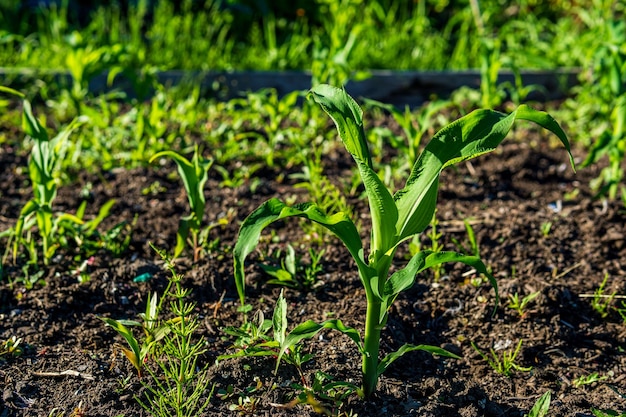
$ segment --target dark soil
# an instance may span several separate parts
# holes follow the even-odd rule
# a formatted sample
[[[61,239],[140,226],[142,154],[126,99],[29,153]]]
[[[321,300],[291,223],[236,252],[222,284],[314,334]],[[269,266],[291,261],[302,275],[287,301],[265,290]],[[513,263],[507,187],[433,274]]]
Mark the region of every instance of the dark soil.
[[[411,352],[392,364],[380,380],[377,393],[367,402],[354,395],[345,399],[340,410],[326,402],[326,408],[345,415],[374,416],[523,416],[546,390],[552,392],[551,416],[590,416],[592,408],[626,411],[626,325],[614,309],[604,318],[593,309],[590,297],[608,275],[606,293],[626,294],[626,257],[624,209],[621,204],[594,200],[587,184],[598,172],[590,169],[574,174],[569,167],[564,149],[509,141],[498,151],[444,172],[438,204],[439,229],[445,249],[456,250],[453,240],[468,242],[463,220],[468,218],[476,234],[482,258],[498,279],[501,302],[493,316],[494,290],[463,265],[448,265],[437,283],[430,272],[419,277],[416,285],[397,299],[383,333],[382,353],[389,353],[405,343],[437,345],[461,356],[462,360],[444,359],[421,352]],[[72,271],[81,263],[68,254],[53,259],[43,277],[46,284],[27,291],[20,282],[0,284],[0,342],[12,336],[21,337],[25,351],[18,357],[4,357],[0,365],[0,416],[148,416],[132,396],[145,392],[131,366],[113,345],[125,341],[95,316],[136,319],[145,308],[147,294],[164,289],[169,274],[148,242],[171,251],[180,216],[187,213],[187,201],[177,177],[170,175],[174,166],[79,177],[75,185],[62,188],[55,204],[58,210],[74,212],[81,202],[81,190],[90,185],[88,210],[91,214],[112,197],[117,201],[102,228],[137,217],[128,251],[116,259],[100,250],[87,270],[90,280],[80,284]],[[229,352],[232,341],[219,328],[242,324],[232,274],[232,251],[240,221],[262,202],[271,197],[306,199],[306,193],[288,182],[276,183],[275,174],[268,170],[253,193],[248,186],[221,190],[215,173],[206,186],[206,221],[213,222],[222,215],[231,218],[228,225],[212,229],[210,237],[220,242],[197,263],[182,257],[175,264],[192,294],[200,320],[199,334],[208,340],[208,351],[201,359],[209,365],[216,391],[232,386],[235,393],[229,398],[213,397],[205,415],[237,415],[240,411],[228,411],[240,395],[260,400],[250,415],[316,415],[311,405],[299,405],[289,410],[275,405],[288,403],[298,391],[289,385],[300,381],[294,368],[284,362],[278,375],[273,375],[274,360],[270,357],[231,359],[212,365],[218,355]],[[364,292],[346,250],[330,238],[324,258],[323,285],[311,292],[286,289],[291,327],[308,319],[340,318],[347,325],[362,329],[365,309]],[[352,341],[337,332],[326,331],[303,346],[315,356],[304,366],[305,375],[310,383],[316,371],[324,371],[338,380],[360,384],[360,357]],[[296,220],[275,224],[276,237],[249,257],[248,300],[270,317],[280,289],[267,284],[258,264],[261,254],[295,241],[298,252],[305,254],[307,237]],[[0,150],[0,231],[13,226],[30,192],[24,158],[7,147]],[[496,373],[471,345],[471,341],[484,352],[495,347],[499,355],[514,348],[520,339],[523,343],[517,363],[531,371],[514,371],[510,377]],[[525,295],[540,292],[522,317],[507,306],[509,294]],[[607,379],[578,387],[573,384],[576,378],[596,373]],[[141,191],[158,181],[164,189],[152,196]],[[9,281],[23,277],[20,267],[6,269]],[[327,175],[332,178],[347,174],[333,171],[345,163],[328,166]],[[353,198],[357,213],[365,213],[366,202]],[[153,279],[137,284],[133,279],[148,272]],[[548,233],[542,233],[542,224],[553,223]],[[403,253],[398,254],[397,265],[402,265]],[[74,374],[53,375],[70,369]]]

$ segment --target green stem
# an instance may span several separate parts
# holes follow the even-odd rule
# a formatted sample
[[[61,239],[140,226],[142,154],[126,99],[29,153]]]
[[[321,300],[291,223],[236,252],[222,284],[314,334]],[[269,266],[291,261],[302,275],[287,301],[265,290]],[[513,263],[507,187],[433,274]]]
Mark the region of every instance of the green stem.
[[[378,359],[380,344],[380,335],[382,327],[379,322],[381,305],[381,301],[377,299],[373,300],[369,299],[367,307],[364,341],[364,347],[362,359],[363,381],[363,389],[365,397],[370,397],[376,389],[378,377]]]

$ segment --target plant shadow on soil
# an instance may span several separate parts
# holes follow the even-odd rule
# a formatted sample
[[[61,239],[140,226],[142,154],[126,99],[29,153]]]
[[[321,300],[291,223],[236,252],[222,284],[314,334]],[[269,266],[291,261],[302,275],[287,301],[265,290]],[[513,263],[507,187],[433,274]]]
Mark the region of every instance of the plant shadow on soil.
[[[460,265],[448,265],[437,283],[428,272],[419,277],[415,287],[400,296],[393,307],[381,344],[383,352],[390,352],[405,343],[423,343],[441,346],[463,357],[460,361],[440,358],[421,352],[409,353],[388,367],[373,398],[365,402],[354,396],[344,401],[341,411],[366,416],[523,416],[546,390],[552,391],[551,415],[591,416],[591,408],[626,410],[626,401],[618,393],[626,393],[626,326],[617,314],[601,319],[581,294],[593,294],[607,272],[609,280],[607,292],[625,293],[626,256],[624,211],[619,204],[594,201],[587,184],[598,172],[590,169],[574,174],[568,169],[564,150],[539,145],[535,147],[511,141],[495,152],[443,173],[437,212],[445,249],[456,250],[451,239],[466,240],[463,219],[470,220],[480,246],[481,256],[497,277],[502,301],[493,316],[494,290]],[[178,181],[167,179],[169,166],[80,177],[76,185],[59,190],[58,205],[72,212],[80,203],[80,188],[92,183],[89,210],[95,210],[111,198],[117,199],[104,228],[138,216],[128,251],[119,260],[99,252],[89,270],[90,281],[79,284],[71,272],[76,266],[71,253],[55,259],[46,271],[45,284],[27,292],[20,284],[0,283],[0,341],[12,336],[21,337],[25,346],[23,355],[0,362],[0,416],[44,416],[81,411],[90,416],[147,416],[132,397],[143,390],[130,365],[112,347],[124,342],[95,315],[134,319],[144,310],[147,293],[164,290],[168,274],[148,242],[160,248],[173,248],[179,217],[186,213],[186,198]],[[288,182],[276,183],[272,172],[267,171],[257,194],[244,187],[220,190],[217,175],[212,173],[207,188],[207,220],[234,208],[235,214],[229,225],[211,230],[211,238],[219,238],[219,248],[195,264],[183,257],[176,262],[177,272],[184,275],[201,319],[200,333],[209,342],[204,361],[212,364],[217,356],[228,351],[231,343],[219,329],[225,325],[240,325],[230,252],[241,220],[267,198],[296,196],[302,202],[307,196]],[[349,255],[334,239],[325,246],[323,286],[309,294],[287,289],[290,327],[310,318],[319,321],[332,316],[361,330],[365,308],[364,294]],[[209,368],[217,391],[232,386],[238,394],[260,382],[260,388],[249,395],[260,400],[251,415],[317,415],[310,406],[301,405],[285,410],[273,404],[286,404],[295,393],[290,385],[300,379],[291,365],[283,364],[275,377],[272,358],[243,358],[223,361]],[[346,336],[324,331],[320,337],[304,342],[305,350],[316,354],[304,367],[308,379],[317,371],[326,372],[339,381],[360,382],[360,359],[357,349]],[[28,196],[27,178],[15,169],[27,160],[5,148],[0,153],[0,183],[8,185],[1,191],[0,230],[12,227]],[[534,369],[507,377],[495,373],[470,345],[472,341],[484,352],[495,346],[514,346],[522,338],[523,346],[517,363]],[[250,255],[248,298],[269,318],[280,289],[262,283],[266,279],[255,264],[259,253]],[[525,294],[540,292],[523,319],[506,306],[507,294]],[[304,237],[295,220],[275,226],[278,243],[270,243],[274,248]],[[221,399],[214,395],[206,415],[239,415],[227,408],[238,398]],[[578,377],[596,372],[609,379],[578,388],[572,382]],[[152,196],[140,192],[158,180],[166,190]],[[145,283],[133,283],[133,278],[148,272],[153,278]],[[75,370],[75,375],[52,376],[47,373]],[[20,269],[8,267],[9,277],[18,278]],[[355,200],[356,212],[363,212],[364,201]],[[553,223],[548,234],[542,233],[542,224]],[[404,253],[398,253],[397,266],[402,265]],[[334,178],[332,165],[325,174]]]

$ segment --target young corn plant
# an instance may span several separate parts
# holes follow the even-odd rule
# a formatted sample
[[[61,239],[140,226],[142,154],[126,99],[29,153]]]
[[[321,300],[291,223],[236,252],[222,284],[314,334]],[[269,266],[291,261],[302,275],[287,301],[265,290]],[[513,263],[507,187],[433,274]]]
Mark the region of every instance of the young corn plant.
[[[399,294],[413,286],[418,273],[446,262],[463,262],[486,276],[495,290],[497,304],[498,294],[496,281],[479,258],[448,251],[433,252],[427,249],[419,251],[402,267],[389,276],[389,271],[396,251],[401,243],[424,231],[434,216],[440,173],[447,166],[482,155],[495,149],[506,136],[516,120],[528,120],[536,123],[557,135],[569,153],[569,142],[557,122],[547,114],[522,105],[509,115],[490,110],[478,110],[446,126],[436,134],[416,161],[403,189],[392,195],[373,170],[363,125],[362,109],[344,90],[323,84],[313,88],[309,95],[335,122],[340,138],[357,165],[368,198],[372,224],[369,255],[366,257],[358,229],[352,219],[342,212],[326,214],[313,203],[306,203],[290,206],[275,198],[268,200],[250,214],[242,224],[234,250],[234,273],[241,304],[245,306],[245,258],[258,244],[262,230],[275,221],[291,217],[304,218],[321,225],[333,232],[343,243],[355,261],[361,282],[365,290],[367,304],[364,335],[333,318],[320,324],[308,321],[296,327],[286,336],[279,353],[279,360],[288,348],[304,338],[310,338],[324,328],[339,330],[355,342],[362,355],[363,393],[367,398],[374,393],[379,377],[391,363],[405,353],[420,350],[448,357],[458,357],[436,346],[407,344],[383,358],[379,358],[381,332],[387,321],[389,310]],[[574,165],[570,152],[570,162]]]
[[[177,235],[177,243],[175,248],[173,257],[177,258],[188,244],[192,246],[194,263],[199,259],[202,248],[202,240],[201,229],[206,201],[204,195],[204,186],[208,178],[208,172],[213,163],[212,159],[203,158],[196,147],[191,161],[173,151],[163,151],[156,154],[150,159],[150,163],[161,157],[170,157],[177,163],[179,175],[183,181],[191,210],[190,214],[181,218]]]
[[[22,117],[22,129],[33,142],[28,166],[30,178],[32,183],[33,198],[26,203],[22,209],[16,224],[10,236],[13,240],[13,262],[16,262],[20,245],[25,245],[31,257],[30,262],[36,263],[37,251],[35,242],[31,240],[29,230],[36,225],[41,239],[41,251],[46,265],[59,245],[57,233],[59,222],[70,221],[76,224],[83,224],[82,220],[75,216],[68,213],[55,214],[51,208],[57,194],[58,184],[58,169],[63,156],[63,147],[71,132],[84,122],[84,118],[75,119],[54,137],[50,138],[45,128],[33,114],[31,104],[22,93],[9,88],[0,86],[0,91],[17,96],[21,99],[23,104]]]

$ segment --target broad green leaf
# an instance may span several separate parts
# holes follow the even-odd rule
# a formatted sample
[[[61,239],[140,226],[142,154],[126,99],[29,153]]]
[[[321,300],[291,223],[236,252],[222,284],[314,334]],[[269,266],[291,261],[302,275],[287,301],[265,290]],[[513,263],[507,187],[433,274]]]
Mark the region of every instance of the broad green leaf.
[[[370,167],[372,166],[371,160],[363,127],[362,110],[352,97],[349,96],[344,89],[335,87],[325,84],[321,84],[314,87],[310,90],[310,95],[334,121],[340,136],[346,148],[350,154],[364,162]]]
[[[535,123],[547,130],[553,133],[558,137],[568,153],[571,167],[575,172],[575,162],[571,150],[569,142],[565,133],[555,119],[546,112],[535,110],[526,105],[520,105],[513,114],[518,119],[530,121]]]
[[[27,100],[23,100],[22,124],[22,128],[25,133],[37,141],[48,141],[49,139],[46,129],[45,129],[32,113],[32,108],[30,102]]]
[[[315,222],[325,227],[336,235],[344,244],[356,262],[360,272],[360,276],[371,276],[374,272],[365,264],[360,236],[354,224],[346,214],[342,212],[331,215],[325,215],[315,204],[309,203],[297,205],[292,207],[288,206],[278,199],[274,198],[265,202],[250,214],[242,223],[233,253],[234,257],[234,269],[235,281],[242,306],[245,302],[245,280],[244,263],[247,256],[258,244],[262,230],[275,221],[290,217],[302,217]]]
[[[357,330],[351,327],[344,325],[339,319],[331,319],[319,324],[311,320],[309,320],[299,325],[290,332],[280,347],[280,351],[277,358],[276,370],[277,370],[282,357],[288,348],[297,344],[304,339],[309,339],[316,335],[320,330],[327,329],[337,330],[346,335],[355,342],[360,352],[363,352],[363,345],[361,337]]]
[[[490,110],[477,110],[445,127],[436,134],[417,160],[404,188],[393,197],[398,207],[397,233],[400,240],[421,232],[425,229],[433,215],[436,203],[439,177],[442,170],[447,166],[493,151],[502,141],[510,131],[516,119],[522,119],[532,121],[556,134],[564,145],[570,156],[570,161],[573,167],[573,159],[566,136],[554,119],[545,113],[533,110],[523,105],[509,115]]]
[[[310,89],[310,95],[334,121],[342,141],[348,151],[353,157],[357,165],[368,196],[372,221],[371,246],[370,260],[376,262],[388,252],[396,243],[396,232],[395,225],[398,215],[392,196],[373,169],[365,134],[363,128],[362,110],[356,102],[342,89],[323,84]]]
[[[499,299],[498,286],[494,276],[489,272],[484,264],[479,257],[466,255],[460,253],[449,251],[436,252],[428,251],[421,251],[414,255],[413,257],[405,267],[397,271],[386,281],[383,295],[383,307],[381,311],[380,321],[382,322],[387,309],[393,302],[399,293],[409,288],[414,284],[417,274],[425,270],[444,263],[459,262],[463,263],[475,269],[479,273],[485,275],[494,289],[496,298],[495,306],[499,305]]]
[[[394,352],[389,354],[384,358],[380,362],[378,366],[377,371],[378,376],[382,375],[389,365],[402,356],[406,353],[413,351],[419,350],[424,351],[441,356],[448,357],[456,359],[461,359],[459,356],[447,351],[447,350],[434,346],[428,345],[417,345],[405,344],[398,350]]]

